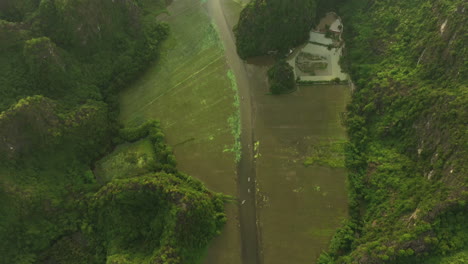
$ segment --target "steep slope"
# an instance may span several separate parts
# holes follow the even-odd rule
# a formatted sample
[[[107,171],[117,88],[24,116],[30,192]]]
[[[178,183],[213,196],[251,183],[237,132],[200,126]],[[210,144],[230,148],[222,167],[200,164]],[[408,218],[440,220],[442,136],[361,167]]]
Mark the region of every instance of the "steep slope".
[[[76,202],[68,196],[84,186],[93,182],[93,176],[89,166],[90,162],[103,153],[109,145],[110,128],[106,123],[107,111],[105,104],[97,102],[91,102],[71,111],[64,112],[57,103],[41,96],[24,98],[16,105],[0,114],[0,131],[2,138],[0,145],[0,185],[1,194],[0,209],[2,216],[0,220],[1,248],[1,263],[34,263],[37,253],[46,248],[56,239],[77,228],[77,211],[68,210]]]
[[[0,111],[5,109],[23,96],[40,94],[63,101],[67,104],[78,104],[90,99],[100,100],[104,98],[109,101],[117,89],[130,81],[150,62],[157,56],[159,44],[167,36],[168,30],[167,25],[157,22],[153,13],[144,12],[145,4],[153,1],[62,1],[42,0],[36,9],[22,20],[15,22],[0,20],[0,34],[5,37],[0,40],[0,79],[2,83],[0,90],[2,97],[0,101]],[[14,6],[27,1],[15,1]]]
[[[223,196],[209,192],[200,182],[178,172],[170,149],[164,142],[164,136],[157,122],[148,122],[139,127],[120,130],[120,137],[113,139],[122,142],[133,142],[145,137],[150,140],[154,157],[147,173],[143,175],[129,175],[98,184],[91,170],[91,164],[109,148],[112,138],[105,104],[91,101],[71,111],[63,111],[57,103],[41,96],[25,98],[15,106],[0,115],[0,132],[2,136],[0,162],[0,207],[1,263],[105,263],[185,263],[198,260],[210,239],[217,234],[225,221],[223,210]]]
[[[349,176],[352,216],[351,221],[337,233],[331,244],[330,255],[322,255],[320,263],[354,263],[424,263],[430,255],[445,255],[468,248],[468,208],[467,163],[468,139],[466,122],[468,118],[467,72],[466,61],[466,1],[376,1],[358,0],[346,2],[341,11],[345,21],[347,46],[346,63],[356,84],[352,102],[348,108],[347,125],[351,143],[347,149],[347,166],[350,172]]]

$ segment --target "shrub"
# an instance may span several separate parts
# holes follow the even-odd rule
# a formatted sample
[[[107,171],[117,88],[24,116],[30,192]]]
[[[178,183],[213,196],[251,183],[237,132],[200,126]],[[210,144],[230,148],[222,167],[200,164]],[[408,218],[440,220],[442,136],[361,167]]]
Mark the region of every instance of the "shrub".
[[[275,64],[272,68],[268,70],[268,78],[270,86],[270,92],[275,95],[290,92],[296,89],[296,83],[294,77],[294,72],[292,67],[286,61],[282,60]]]

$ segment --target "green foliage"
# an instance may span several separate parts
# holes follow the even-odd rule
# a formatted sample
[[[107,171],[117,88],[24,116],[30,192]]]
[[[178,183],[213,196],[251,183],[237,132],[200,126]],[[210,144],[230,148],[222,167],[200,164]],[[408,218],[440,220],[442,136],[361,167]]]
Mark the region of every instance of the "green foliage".
[[[66,199],[70,196],[79,200],[77,190],[82,186],[92,184],[94,180],[88,164],[104,152],[109,145],[109,128],[104,125],[107,115],[105,104],[89,102],[75,110],[67,112],[61,110],[55,102],[40,96],[25,98],[7,111],[0,114],[0,131],[5,141],[1,142],[0,168],[1,192],[4,197],[0,203],[0,208],[6,217],[0,220],[1,254],[9,263],[17,263],[33,256],[49,247],[50,243],[64,234],[76,231],[80,214],[73,199]]]
[[[230,151],[234,153],[236,162],[239,162],[241,158],[241,144],[240,140],[241,132],[240,109],[240,101],[238,93],[238,89],[235,77],[233,72],[230,69],[227,74],[231,84],[231,88],[234,93],[234,101],[233,105],[237,110],[233,115],[228,118],[228,123],[231,129],[231,133],[235,141],[231,148],[223,151]]]
[[[115,93],[135,78],[158,54],[160,43],[167,37],[168,31],[167,25],[157,22],[153,13],[143,15],[136,1],[62,1],[44,0],[37,3],[37,8],[23,21],[16,23],[0,21],[0,32],[7,37],[0,40],[0,79],[4,85],[0,89],[3,96],[0,102],[0,110],[3,110],[22,97],[40,94],[61,101],[67,105],[81,104],[88,99],[104,100],[112,105],[112,111],[117,111]],[[27,0],[20,0],[17,4],[29,2]]]
[[[338,231],[327,254],[337,263],[426,263],[427,259],[437,259],[436,255],[447,255],[468,248],[466,223],[468,219],[466,212],[467,167],[465,160],[468,153],[466,126],[468,97],[466,92],[467,78],[465,62],[461,58],[466,56],[464,45],[463,1],[372,1],[347,1],[340,10],[345,24],[346,45],[345,62],[356,84],[356,88],[349,106],[346,123],[351,143],[346,148],[346,165],[348,169],[351,221],[357,225],[343,236],[343,228]],[[446,27],[442,27],[447,18]]]
[[[127,143],[121,144],[111,153],[107,155],[96,163],[95,166],[94,172],[96,179],[99,183],[109,182],[113,179],[119,179],[126,178],[130,175],[137,176],[146,174],[152,171],[155,161],[153,146],[149,139],[145,138],[133,143]]]
[[[294,77],[294,71],[292,67],[286,61],[280,60],[270,69],[268,71],[268,78],[270,86],[270,92],[276,95],[289,92],[294,91],[296,87],[296,83]]]
[[[342,254],[348,252],[351,248],[351,246],[354,241],[356,237],[355,235],[357,226],[356,224],[348,220],[345,220],[341,228],[336,232],[330,244],[330,251],[334,253],[335,254]]]
[[[255,56],[265,55],[271,52],[277,52],[284,53],[303,42],[307,39],[315,17],[316,0],[300,0],[292,3],[288,0],[270,0],[266,1],[258,0],[250,2],[241,12],[239,21],[234,30],[238,55],[244,59]]]
[[[56,45],[47,37],[43,37],[39,38],[35,38],[28,40],[24,43],[23,56],[28,67],[30,77],[35,85],[35,93],[42,94],[53,95],[55,97],[62,92],[64,87],[68,87],[73,90],[73,83],[70,82],[70,76],[67,75],[66,69],[67,65],[63,60],[61,55]]]
[[[315,165],[328,166],[334,168],[345,168],[345,154],[344,156],[345,148],[345,141],[337,141],[335,142],[325,143],[315,146],[311,146],[311,151],[306,158],[304,162],[305,166]]]
[[[37,8],[39,4],[40,0],[20,0],[22,1],[14,0],[4,0],[0,5],[0,19],[2,19],[14,22],[19,22],[24,20],[30,16]]]
[[[463,264],[468,262],[468,250],[465,250],[460,252],[449,256],[439,257],[432,258],[427,260],[426,264]]]
[[[29,150],[22,154],[20,146],[15,144],[13,149],[7,149],[9,156],[0,161],[1,167],[0,176],[7,189],[2,189],[0,207],[4,213],[0,225],[2,256],[11,263],[29,263],[37,259],[71,263],[101,263],[108,256],[115,260],[122,259],[124,254],[129,263],[142,263],[163,257],[170,248],[172,253],[166,258],[176,264],[199,259],[209,240],[219,232],[225,221],[223,196],[209,192],[199,181],[176,171],[174,156],[165,142],[157,122],[148,122],[135,129],[123,129],[122,134],[134,140],[139,140],[133,135],[140,135],[149,139],[154,158],[150,160],[145,175],[128,174],[118,179],[97,183],[87,164],[103,151],[103,139],[109,144],[109,132],[99,130],[104,115],[99,114],[98,105],[86,105],[68,113],[57,113],[52,101],[39,96],[23,100],[13,108],[0,116],[0,128],[14,128],[18,122],[32,114],[46,115],[32,111],[38,108],[44,111],[44,105],[49,104],[49,119],[35,122],[31,131],[39,132],[44,122],[53,122],[57,125],[47,134],[38,134],[35,139],[28,136],[29,140],[38,140],[37,144],[26,144]]]
[[[116,119],[118,112],[116,96],[119,90],[139,75],[151,61],[157,58],[160,44],[168,36],[168,26],[155,20],[157,12],[144,10],[145,7],[163,6],[162,1],[50,0],[10,0],[0,3],[0,26],[0,139],[0,254],[2,263],[184,263],[198,260],[208,242],[221,228],[225,221],[223,197],[208,191],[201,182],[177,171],[175,159],[170,147],[165,144],[164,136],[157,122],[148,122],[137,128],[125,128],[118,132]],[[131,170],[121,176],[98,182],[93,172],[95,162],[111,150],[117,143],[134,142],[141,139],[149,143],[150,159],[146,160],[145,169],[141,174]],[[129,154],[125,160],[132,165],[139,161]]]
[[[133,128],[128,128],[120,130],[120,138],[126,141],[133,142],[137,140],[148,136],[151,142],[153,149],[154,155],[156,162],[153,166],[153,170],[158,171],[164,171],[170,173],[176,172],[176,164],[175,157],[172,152],[172,149],[166,144],[164,140],[165,136],[160,127],[159,122],[155,121],[148,121],[143,124],[137,127]]]
[[[135,257],[146,256],[146,260],[154,260],[162,257],[168,248],[176,251],[166,259],[175,263],[183,263],[196,260],[193,256],[197,254],[205,247],[207,243],[219,230],[225,220],[222,213],[223,203],[219,196],[212,197],[210,193],[205,190],[201,192],[195,192],[182,179],[170,174],[160,173],[120,180],[114,180],[108,183],[90,198],[91,206],[90,221],[95,228],[92,234],[95,238],[102,239],[109,254],[115,258],[125,252],[130,263],[134,263]]]

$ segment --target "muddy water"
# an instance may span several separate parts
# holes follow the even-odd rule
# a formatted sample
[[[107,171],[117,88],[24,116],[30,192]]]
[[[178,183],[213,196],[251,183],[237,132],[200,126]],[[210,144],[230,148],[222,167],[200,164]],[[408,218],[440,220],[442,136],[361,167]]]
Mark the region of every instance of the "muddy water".
[[[347,86],[320,85],[322,86],[301,87],[295,93],[276,97],[266,95],[260,90],[256,90],[257,116],[255,124],[256,138],[259,142],[259,157],[256,163],[257,184],[259,192],[258,218],[260,225],[264,263],[273,264],[289,263],[294,264],[314,263],[321,251],[325,249],[335,230],[347,214],[347,200],[345,184],[346,173],[345,169],[333,169],[326,167],[305,167],[303,163],[308,154],[308,146],[345,140],[345,132],[340,123],[339,113],[344,111],[349,95]]]
[[[237,55],[232,28],[236,22],[241,9],[240,5],[232,1],[208,0],[207,7],[212,18],[217,28],[224,45],[225,54],[228,64],[234,73],[239,91],[240,102],[241,106],[241,141],[242,149],[241,160],[239,161],[237,170],[238,198],[240,202],[239,209],[239,214],[242,260],[242,264],[255,264],[259,263],[260,253],[258,241],[256,202],[255,169],[253,161],[253,116],[251,96],[251,87],[252,83],[249,77],[249,72],[244,62],[240,60]],[[209,250],[208,257],[205,264],[215,264],[211,261],[220,253],[212,250]],[[215,241],[213,247],[217,246]]]
[[[247,264],[259,263],[270,264],[306,264],[314,263],[321,251],[325,249],[333,233],[347,213],[347,204],[345,183],[346,171],[342,169],[333,169],[325,167],[304,167],[303,162],[307,154],[307,146],[345,139],[345,130],[340,124],[339,117],[349,99],[349,92],[346,86],[327,85],[306,87],[300,87],[296,93],[276,97],[267,94],[266,72],[272,63],[271,59],[259,58],[246,62],[241,61],[236,54],[233,35],[231,30],[237,21],[241,6],[231,0],[207,0],[207,7],[223,42],[228,63],[235,73],[241,99],[242,137],[242,159],[238,166],[238,194],[240,201],[246,201],[239,206],[239,214],[242,249],[242,263]],[[217,252],[217,243],[223,243],[221,238],[213,244],[208,253],[206,264],[222,263],[212,261],[223,252]],[[255,141],[259,142],[258,150],[259,154],[255,159],[253,146]]]

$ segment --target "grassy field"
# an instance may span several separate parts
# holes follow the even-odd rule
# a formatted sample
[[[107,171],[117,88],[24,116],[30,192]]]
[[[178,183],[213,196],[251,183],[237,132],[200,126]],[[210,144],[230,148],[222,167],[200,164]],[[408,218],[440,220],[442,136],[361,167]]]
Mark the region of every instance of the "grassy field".
[[[203,1],[185,0],[173,2],[168,8],[168,14],[163,14],[159,17],[169,23],[171,31],[169,38],[163,45],[162,56],[135,84],[120,94],[121,112],[120,121],[125,125],[136,125],[150,119],[159,119],[169,144],[173,147],[180,170],[200,179],[212,190],[235,196],[237,192],[236,175],[236,161],[239,157],[240,146],[238,139],[240,131],[239,122],[239,100],[235,80],[227,64],[223,48],[216,30],[206,12]],[[227,206],[228,222],[224,231],[208,251],[206,263],[240,263],[240,244],[237,219],[237,206],[232,204]]]
[[[171,26],[171,35],[164,45],[163,55],[157,63],[134,85],[121,94],[121,122],[127,125],[136,125],[148,119],[160,119],[171,143],[177,147],[184,145],[202,144],[226,152],[230,150],[236,150],[233,134],[237,134],[237,93],[235,89],[235,81],[231,75],[225,60],[223,48],[218,38],[216,30],[198,1],[188,1],[181,3],[176,3],[168,9],[170,14],[164,18]],[[226,136],[232,137],[226,141]]]
[[[129,175],[143,175],[152,171],[147,167],[154,161],[154,155],[151,143],[149,139],[145,139],[134,143],[127,143],[120,145],[111,153],[99,161],[96,165],[94,173],[98,182],[104,184],[115,178],[117,179],[122,178],[128,178]]]
[[[155,65],[131,87],[121,93],[121,122],[126,125],[137,125],[149,119],[156,119],[160,120],[169,142],[173,146],[181,166],[185,167],[183,157],[187,155],[193,158],[198,154],[218,156],[229,161],[232,169],[229,173],[234,173],[234,163],[236,147],[236,140],[238,121],[238,100],[234,82],[225,59],[223,48],[218,38],[216,30],[204,10],[201,2],[188,0],[175,3],[168,8],[170,15],[163,18],[170,24],[171,32],[169,39],[164,44],[163,55]],[[209,186],[218,190],[233,194],[231,190]],[[187,149],[192,153],[185,153]]]

